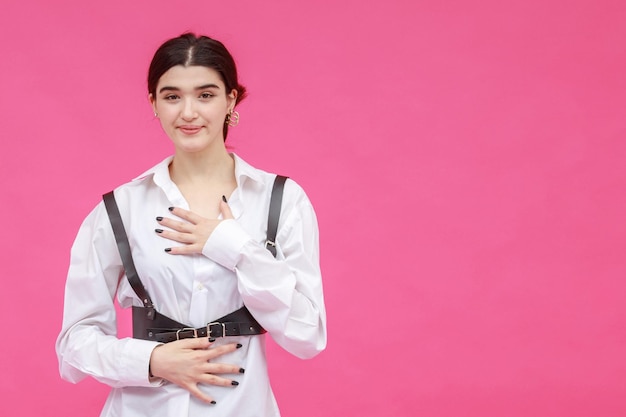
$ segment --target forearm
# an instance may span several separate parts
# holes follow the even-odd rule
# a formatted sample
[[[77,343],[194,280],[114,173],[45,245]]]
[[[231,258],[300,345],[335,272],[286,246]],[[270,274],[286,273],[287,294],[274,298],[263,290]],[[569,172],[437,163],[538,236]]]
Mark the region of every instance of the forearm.
[[[205,248],[205,254],[236,273],[239,291],[244,303],[257,320],[284,349],[301,358],[310,358],[324,349],[326,345],[326,321],[319,264],[317,257],[316,236],[309,242],[304,242],[298,237],[303,233],[295,231],[290,238],[284,239],[283,246],[279,248],[279,259],[275,259],[266,249],[248,237],[235,221],[217,227],[214,238]]]
[[[62,377],[72,382],[77,382],[87,376],[92,376],[96,379],[114,387],[129,385],[149,385],[148,376],[149,356],[156,343],[133,339],[117,339],[117,329],[116,312],[113,300],[118,288],[118,284],[123,272],[112,231],[101,203],[90,214],[82,224],[72,248],[69,268],[65,289],[64,311],[62,329],[57,339],[56,348]]]
[[[98,328],[91,325],[77,325],[60,336],[57,343],[57,353],[59,360],[61,377],[69,381],[75,383],[88,376],[113,387],[158,385],[160,382],[151,382],[148,373],[149,362],[151,353],[157,343],[148,341],[129,338],[119,339],[113,335],[105,335]]]

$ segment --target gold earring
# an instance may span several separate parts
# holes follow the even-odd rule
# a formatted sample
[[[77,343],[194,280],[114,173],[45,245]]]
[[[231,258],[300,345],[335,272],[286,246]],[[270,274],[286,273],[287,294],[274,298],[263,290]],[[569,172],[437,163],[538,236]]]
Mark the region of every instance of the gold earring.
[[[229,126],[234,127],[238,125],[240,116],[238,112],[233,110],[230,110],[228,114],[226,116],[225,123]]]

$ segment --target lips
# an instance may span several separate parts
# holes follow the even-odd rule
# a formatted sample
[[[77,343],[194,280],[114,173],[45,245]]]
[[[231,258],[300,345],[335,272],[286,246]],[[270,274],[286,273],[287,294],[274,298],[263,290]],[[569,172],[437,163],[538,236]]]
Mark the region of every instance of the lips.
[[[184,126],[179,126],[178,129],[183,133],[187,135],[192,135],[198,133],[202,128],[202,126],[188,125],[182,125]]]

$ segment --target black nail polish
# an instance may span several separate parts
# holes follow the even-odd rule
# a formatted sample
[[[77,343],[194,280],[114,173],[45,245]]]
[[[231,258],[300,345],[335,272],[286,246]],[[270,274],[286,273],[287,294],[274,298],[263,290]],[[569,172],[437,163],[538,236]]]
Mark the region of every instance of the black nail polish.
[[[239,343],[236,345],[237,350],[238,349],[241,348],[243,345]]]
[[[239,373],[243,373],[241,374],[245,373],[245,369],[244,368],[240,368],[239,371]]]
[[[216,404],[216,400],[215,402],[214,400],[210,402],[210,404],[215,405]]]
[[[224,194],[223,196],[222,194],[222,198],[223,202],[227,203],[227,200]]]
[[[169,211],[173,211],[174,207],[169,207],[168,209]]]
[[[161,229],[155,229],[155,232],[157,233],[161,233],[164,231]]]
[[[165,248],[164,251],[167,252],[171,252],[171,248]]]
[[[157,217],[156,218],[157,221],[162,221],[163,219],[163,217],[159,216]]]
[[[207,340],[211,343],[215,342],[216,340],[216,338],[210,338]]]
[[[231,381],[231,385],[236,386],[237,386],[240,384],[236,381]]]

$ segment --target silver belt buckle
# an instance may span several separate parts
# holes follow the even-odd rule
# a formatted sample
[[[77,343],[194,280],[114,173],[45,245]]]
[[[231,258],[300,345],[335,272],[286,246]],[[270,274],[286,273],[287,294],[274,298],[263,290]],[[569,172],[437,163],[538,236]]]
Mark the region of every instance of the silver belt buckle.
[[[180,340],[179,332],[184,331],[192,330],[193,332],[193,338],[197,338],[197,329],[193,328],[181,328],[176,331],[176,340]]]
[[[215,322],[211,322],[206,325],[207,331],[207,335],[208,337],[212,337],[211,332],[211,330],[210,326],[215,325],[221,325],[222,327],[222,337],[224,337],[226,336],[226,332],[225,323]]]

